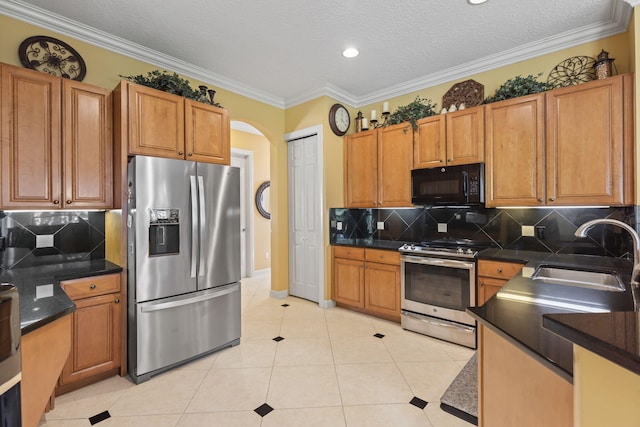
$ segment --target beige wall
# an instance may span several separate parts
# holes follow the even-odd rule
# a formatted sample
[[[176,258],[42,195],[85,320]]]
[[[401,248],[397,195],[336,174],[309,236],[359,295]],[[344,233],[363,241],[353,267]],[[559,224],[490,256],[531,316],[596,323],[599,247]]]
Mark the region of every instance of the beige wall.
[[[253,169],[252,200],[255,201],[255,194],[259,186],[264,182],[270,180],[270,151],[269,142],[264,136],[235,130],[231,130],[231,147],[247,150],[253,152]],[[257,271],[271,268],[271,258],[270,254],[271,248],[271,235],[270,220],[261,216],[253,202],[252,210],[253,214],[252,217],[254,232],[254,269]]]
[[[208,82],[203,82],[193,79],[189,79],[193,87],[203,84],[217,90],[216,100],[229,110],[231,119],[245,122],[251,124],[263,133],[269,142],[270,150],[270,169],[275,172],[271,174],[272,224],[273,236],[279,236],[272,243],[271,264],[274,290],[283,290],[287,288],[288,281],[287,224],[287,193],[286,189],[287,175],[287,157],[286,145],[283,140],[284,128],[284,110],[216,87]],[[0,62],[20,66],[18,54],[18,45],[27,37],[37,35],[47,35],[63,40],[75,48],[82,56],[86,62],[88,71],[84,82],[109,89],[115,88],[120,79],[119,75],[129,75],[144,74],[158,67],[80,41],[63,35],[4,16],[0,14]]]

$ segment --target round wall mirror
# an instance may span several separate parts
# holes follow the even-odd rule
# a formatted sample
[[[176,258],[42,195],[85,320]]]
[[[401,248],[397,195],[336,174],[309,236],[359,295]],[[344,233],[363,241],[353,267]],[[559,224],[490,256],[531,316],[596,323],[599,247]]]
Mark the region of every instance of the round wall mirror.
[[[269,206],[269,193],[270,181],[264,181],[258,188],[256,192],[255,200],[256,206],[260,214],[266,219],[270,219],[271,217]]]

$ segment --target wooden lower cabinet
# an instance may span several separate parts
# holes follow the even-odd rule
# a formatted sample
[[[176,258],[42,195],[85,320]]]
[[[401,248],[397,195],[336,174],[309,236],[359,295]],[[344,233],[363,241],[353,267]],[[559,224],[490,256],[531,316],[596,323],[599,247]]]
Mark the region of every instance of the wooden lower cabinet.
[[[477,305],[481,306],[489,299],[500,290],[502,286],[523,268],[524,264],[501,261],[478,260]]]
[[[350,308],[380,317],[399,322],[400,318],[400,257],[399,252],[384,250],[333,246],[333,298],[339,306]]]
[[[26,334],[21,337],[21,355],[22,369],[21,392],[21,414],[23,427],[34,427],[38,426],[40,419],[48,406],[58,378],[70,351],[71,343],[70,327],[72,315],[67,315]]]
[[[62,282],[62,286],[76,304],[76,310],[72,316],[71,328],[72,348],[59,380],[56,394],[62,394],[119,373],[121,362],[121,327],[122,309],[119,274],[114,274],[80,279]]]
[[[483,325],[479,325],[478,346],[478,403],[479,415],[478,419],[480,427],[536,427],[540,426],[551,427],[562,427],[573,426],[573,385],[559,376],[494,332]]]

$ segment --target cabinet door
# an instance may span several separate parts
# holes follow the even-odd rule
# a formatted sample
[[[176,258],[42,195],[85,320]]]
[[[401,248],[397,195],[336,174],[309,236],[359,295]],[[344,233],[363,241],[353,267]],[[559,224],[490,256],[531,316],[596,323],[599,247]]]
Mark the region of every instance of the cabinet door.
[[[366,310],[392,318],[396,320],[400,319],[400,266],[396,265],[373,263],[367,263],[365,267],[365,303],[364,307]]]
[[[360,308],[364,308],[364,261],[336,258],[334,258],[334,298],[336,302]]]
[[[344,144],[344,163],[345,207],[351,208],[360,207],[377,207],[377,170],[378,166],[377,153],[377,130],[364,131],[345,137]]]
[[[84,380],[96,375],[113,370],[117,371],[120,365],[120,339],[121,311],[120,294],[109,294],[101,296],[76,300],[76,310],[73,314],[72,323],[72,348],[60,378],[59,384],[64,386],[77,381]]]
[[[185,100],[185,144],[186,159],[201,162],[216,163],[230,165],[230,145],[229,118],[227,110],[191,100]]]
[[[479,306],[483,305],[486,301],[496,294],[507,281],[483,276],[479,276],[478,279],[477,305]]]
[[[2,207],[7,209],[28,208],[59,208],[61,199],[61,144],[60,111],[61,90],[60,79],[46,74],[2,64],[0,81],[2,94],[0,102],[1,153]]]
[[[110,91],[70,80],[63,79],[63,133],[64,189],[63,208],[109,208],[113,206],[112,175],[112,103]]]
[[[486,149],[486,207],[507,206],[529,206],[544,205],[545,162],[544,157],[544,94],[538,94],[486,105],[486,135],[485,139]]]
[[[631,96],[631,80],[628,74],[555,90],[547,93],[547,205],[619,205],[625,203],[625,176],[629,176],[630,164],[626,163],[625,154],[630,152],[626,145],[630,143],[626,140],[625,127],[627,120],[632,120],[630,113],[631,108],[624,109],[625,99]]]
[[[128,131],[129,139],[128,149],[130,154],[136,154],[177,159],[184,159],[184,98],[147,87],[126,83],[128,90]]]
[[[410,126],[405,123],[386,127],[378,131],[378,206],[382,207],[401,206],[411,206],[411,171],[413,163],[413,132]]]
[[[445,114],[446,120],[447,164],[452,165],[476,163],[484,161],[484,106],[480,106]]]
[[[445,115],[437,115],[418,120],[418,131],[415,139],[413,168],[431,168],[445,165],[446,157],[446,124]]]

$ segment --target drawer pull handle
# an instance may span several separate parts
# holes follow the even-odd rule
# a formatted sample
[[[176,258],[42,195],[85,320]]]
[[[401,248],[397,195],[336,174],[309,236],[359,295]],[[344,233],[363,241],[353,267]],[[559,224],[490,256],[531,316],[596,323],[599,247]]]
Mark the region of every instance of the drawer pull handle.
[[[116,304],[120,302],[119,298],[116,298],[114,301]]]
[[[90,286],[90,289],[96,289],[96,285],[92,283]]]
[[[503,269],[502,271],[502,268],[499,268],[497,269],[498,273],[502,273]]]

